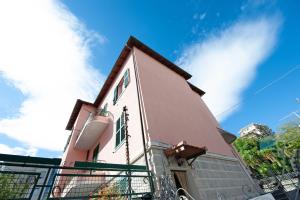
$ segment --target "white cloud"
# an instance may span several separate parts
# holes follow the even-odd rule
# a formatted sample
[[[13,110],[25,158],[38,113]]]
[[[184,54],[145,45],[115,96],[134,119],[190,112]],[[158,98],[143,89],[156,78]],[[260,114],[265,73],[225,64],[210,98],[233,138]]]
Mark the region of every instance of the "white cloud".
[[[64,130],[70,114],[77,98],[81,98],[87,100],[93,100],[103,79],[102,75],[90,65],[91,49],[91,42],[96,42],[101,44],[105,42],[105,38],[95,32],[89,30],[62,4],[58,1],[45,0],[19,1],[0,1],[0,25],[1,29],[0,40],[0,73],[7,81],[11,83],[24,94],[25,99],[20,108],[18,116],[14,118],[0,119],[0,133],[3,133],[10,137],[22,142],[26,145],[36,148],[42,148],[50,150],[62,150],[68,136]]]
[[[201,14],[196,13],[193,15],[193,19],[196,20],[200,20],[200,21],[205,19],[205,18],[207,14],[206,12],[202,13],[199,13]]]
[[[35,156],[37,152],[37,149],[33,147],[31,147],[27,149],[20,147],[10,147],[4,144],[0,144],[0,152],[4,154],[8,154],[21,155],[31,156]]]
[[[217,34],[211,36],[205,40],[192,44],[183,51],[182,55],[177,61],[178,64],[188,70],[193,75],[192,82],[205,91],[204,100],[220,122],[223,120],[236,110],[228,108],[240,102],[242,93],[250,84],[254,77],[258,67],[267,57],[273,50],[277,40],[277,36],[281,21],[279,16],[267,18],[265,17],[250,21],[240,21],[221,31]]]
[[[202,13],[199,17],[200,20],[204,20],[206,16],[206,12],[204,13]]]

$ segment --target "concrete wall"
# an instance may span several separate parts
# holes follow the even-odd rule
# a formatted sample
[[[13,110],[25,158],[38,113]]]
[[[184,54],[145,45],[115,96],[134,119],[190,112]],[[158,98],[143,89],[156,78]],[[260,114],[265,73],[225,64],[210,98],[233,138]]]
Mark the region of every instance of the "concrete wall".
[[[177,144],[184,139],[188,144],[201,147],[206,146],[210,152],[234,157],[228,145],[220,134],[217,129],[219,125],[199,95],[196,94],[190,87],[184,78],[136,48],[134,48],[139,72],[143,98],[145,109],[145,113],[147,124],[147,132],[152,142],[153,141],[158,141],[169,144]]]
[[[181,166],[179,166],[174,158],[166,158],[163,152],[163,148],[156,146],[151,148],[150,154],[151,164],[156,176],[156,187],[158,190],[158,195],[161,188],[158,182],[160,176],[171,176],[171,170],[178,171],[185,171],[187,175],[188,185],[188,191],[196,200],[212,200],[220,198],[228,200],[245,200],[259,195],[256,187],[243,169],[239,161],[235,158],[210,153],[199,157],[193,162],[192,166],[189,166],[186,162]]]

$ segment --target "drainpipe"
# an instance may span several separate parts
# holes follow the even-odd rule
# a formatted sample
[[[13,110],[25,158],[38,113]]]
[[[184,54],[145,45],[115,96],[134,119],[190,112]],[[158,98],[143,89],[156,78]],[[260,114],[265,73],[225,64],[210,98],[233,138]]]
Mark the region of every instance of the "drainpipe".
[[[141,107],[142,107],[141,96],[140,86],[140,82],[138,76],[136,60],[135,53],[133,49],[127,45],[126,46],[127,48],[131,50],[133,57],[134,70],[135,74],[137,89],[138,98],[139,106],[140,119],[142,134],[143,145],[144,157],[145,155],[146,169],[147,169],[149,178],[151,177],[151,176],[148,159],[147,152],[146,143],[144,127],[143,119],[143,115]],[[154,184],[152,178],[148,181],[150,181],[150,186],[152,191],[154,192]]]

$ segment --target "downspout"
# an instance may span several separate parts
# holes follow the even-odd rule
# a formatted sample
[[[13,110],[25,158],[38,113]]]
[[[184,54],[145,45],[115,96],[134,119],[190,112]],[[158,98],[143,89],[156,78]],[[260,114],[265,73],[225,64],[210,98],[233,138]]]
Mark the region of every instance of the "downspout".
[[[147,152],[146,144],[145,133],[143,119],[143,115],[141,107],[142,105],[141,99],[140,82],[138,76],[136,60],[135,53],[133,49],[127,45],[125,46],[130,49],[132,53],[133,57],[133,61],[134,67],[135,77],[136,81],[137,91],[139,106],[140,119],[142,134],[143,145],[144,157],[145,155],[146,169],[147,169],[149,178],[151,177],[151,176],[148,159]],[[152,177],[150,180],[150,186],[152,191],[154,192],[154,185]]]

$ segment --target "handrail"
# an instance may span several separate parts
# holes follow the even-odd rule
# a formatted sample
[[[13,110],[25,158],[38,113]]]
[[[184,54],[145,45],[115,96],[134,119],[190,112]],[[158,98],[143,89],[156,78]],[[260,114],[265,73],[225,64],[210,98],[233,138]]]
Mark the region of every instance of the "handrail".
[[[59,158],[47,158],[41,157],[23,156],[17,155],[5,154],[1,154],[0,152],[0,161],[10,162],[27,163],[43,164],[52,165],[58,165],[61,163],[61,159]]]
[[[176,190],[176,197],[178,197],[178,192],[181,190],[190,198],[193,200],[197,200],[189,194],[185,189],[181,188],[180,188]],[[180,196],[179,197],[180,199]]]
[[[89,170],[106,171],[125,171],[129,170],[133,172],[150,172],[150,171],[142,169],[131,169],[133,168],[128,169],[116,168],[108,168],[110,167],[105,168],[93,167],[94,166],[86,167],[73,167],[67,166],[51,165],[35,164],[22,163],[12,162],[13,163],[7,162],[0,162],[0,166],[12,166],[27,167],[44,168],[62,169],[73,170]],[[106,162],[105,164],[107,164]]]
[[[142,165],[134,165],[118,164],[106,163],[102,163],[88,162],[76,161],[74,165],[74,167],[87,168],[93,168],[110,169],[128,170],[146,170],[146,166]]]

